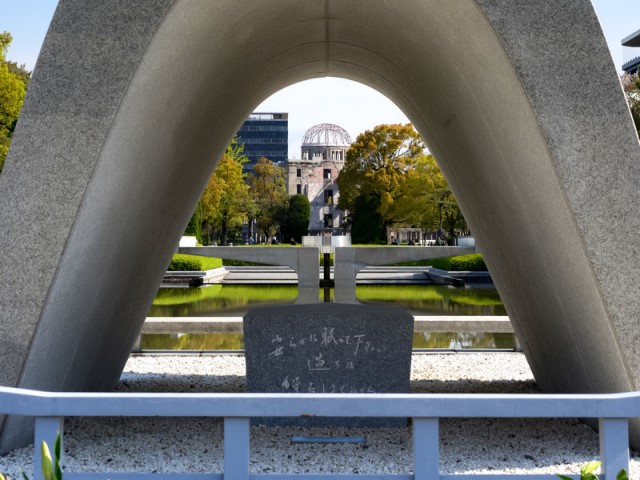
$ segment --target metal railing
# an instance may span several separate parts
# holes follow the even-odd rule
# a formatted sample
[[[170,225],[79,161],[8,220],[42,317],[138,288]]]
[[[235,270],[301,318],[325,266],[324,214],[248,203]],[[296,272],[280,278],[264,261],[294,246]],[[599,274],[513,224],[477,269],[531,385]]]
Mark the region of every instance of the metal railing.
[[[52,446],[59,432],[63,439],[63,417],[83,416],[170,417],[224,417],[223,472],[204,474],[115,473],[64,473],[65,480],[85,479],[98,480],[133,478],[140,480],[282,480],[332,478],[359,480],[557,480],[556,475],[441,474],[439,470],[439,418],[599,418],[601,480],[613,480],[621,469],[629,470],[628,418],[640,417],[640,392],[616,394],[566,395],[486,394],[207,394],[52,393],[0,387],[0,413],[35,417],[34,464],[40,465],[40,445],[43,440]],[[412,417],[413,451],[413,475],[264,474],[250,473],[250,417],[272,417],[329,416],[356,417]],[[42,476],[36,467],[35,480],[41,480]]]

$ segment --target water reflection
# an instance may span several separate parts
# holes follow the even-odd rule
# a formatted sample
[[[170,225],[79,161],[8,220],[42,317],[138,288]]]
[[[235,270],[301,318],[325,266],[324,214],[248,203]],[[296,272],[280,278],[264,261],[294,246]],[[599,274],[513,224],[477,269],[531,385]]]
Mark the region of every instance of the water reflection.
[[[289,304],[294,302],[297,296],[297,287],[293,285],[222,285],[218,284],[199,288],[164,288],[160,289],[147,316],[175,317],[192,316],[242,316],[251,306],[261,304]],[[487,288],[475,289],[458,289],[445,286],[423,285],[359,285],[356,290],[357,299],[363,303],[373,303],[380,302],[396,304],[406,309],[415,315],[507,315],[496,290]],[[330,290],[330,300],[333,300],[333,289]]]
[[[413,349],[447,349],[462,350],[485,349],[515,349],[515,336],[510,333],[437,333],[415,332],[413,338]],[[243,334],[237,333],[235,334],[149,334],[143,336],[141,345],[143,350],[183,350],[187,351],[230,350],[242,350],[244,346]]]
[[[297,285],[222,285],[221,284],[196,288],[160,288],[148,316],[166,317],[229,316],[243,316],[252,306],[262,304],[290,304],[295,302],[297,295]],[[358,301],[365,303],[390,303],[403,307],[414,315],[507,315],[496,290],[491,288],[469,289],[458,289],[446,286],[424,285],[359,285],[356,290]],[[165,334],[143,335],[141,347],[145,350],[240,350],[244,348],[242,334]],[[515,347],[515,338],[513,334],[473,333],[419,333],[414,333],[413,348],[466,349],[511,349]],[[333,301],[334,290],[330,289],[329,300]],[[325,292],[321,291],[319,301],[323,300]]]

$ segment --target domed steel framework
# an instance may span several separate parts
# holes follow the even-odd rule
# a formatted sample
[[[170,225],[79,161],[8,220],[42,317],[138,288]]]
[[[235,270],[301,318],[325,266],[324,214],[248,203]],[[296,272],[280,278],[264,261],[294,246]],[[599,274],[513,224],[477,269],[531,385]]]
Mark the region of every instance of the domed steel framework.
[[[323,123],[314,126],[307,130],[302,140],[302,147],[311,145],[318,146],[349,146],[352,142],[351,138],[348,132],[338,125],[327,123]]]

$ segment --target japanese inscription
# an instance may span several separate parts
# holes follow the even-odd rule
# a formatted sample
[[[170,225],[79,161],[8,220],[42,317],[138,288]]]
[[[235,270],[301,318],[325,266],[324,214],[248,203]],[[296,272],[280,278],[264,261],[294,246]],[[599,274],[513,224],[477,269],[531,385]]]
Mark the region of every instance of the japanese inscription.
[[[382,306],[331,304],[262,307],[251,311],[244,317],[245,351],[247,370],[247,391],[252,392],[268,392],[326,394],[344,394],[408,392],[409,384],[413,317],[399,308]]]

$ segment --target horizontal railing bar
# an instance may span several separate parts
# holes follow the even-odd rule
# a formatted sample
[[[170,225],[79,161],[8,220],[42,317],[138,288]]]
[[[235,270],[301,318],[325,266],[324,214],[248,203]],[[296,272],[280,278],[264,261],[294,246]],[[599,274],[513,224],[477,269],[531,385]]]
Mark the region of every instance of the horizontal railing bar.
[[[196,334],[219,333],[243,333],[243,317],[147,317],[140,334],[162,334],[177,333]],[[508,316],[432,316],[414,315],[414,332],[420,333],[457,332],[513,333],[513,329]]]
[[[461,475],[453,474],[447,475],[440,475],[438,480],[558,480],[558,475],[550,474],[533,474],[529,475],[525,474],[459,474]],[[580,480],[580,475],[564,475],[575,480]],[[599,475],[600,480],[606,480],[603,476]]]
[[[329,473],[319,474],[314,473],[294,474],[264,473],[266,474],[255,473],[249,475],[249,480],[294,480],[300,478],[304,480],[326,480],[330,478],[332,479],[347,480],[413,480],[414,476],[410,474],[333,474]],[[502,480],[507,480],[506,478]]]
[[[130,479],[137,480],[224,480],[224,475],[221,473],[193,473],[189,474],[169,473],[135,473],[119,472],[97,473],[69,473],[64,470],[63,475],[64,480],[126,480]]]
[[[223,480],[225,476],[221,473],[166,474],[160,473],[129,473],[123,472],[101,473],[72,473],[64,472],[64,480],[123,480],[127,479],[140,480]],[[414,476],[410,474],[334,474],[328,473],[324,474],[306,473],[302,474],[254,473],[249,475],[249,480],[325,480],[329,479],[348,480],[413,480]],[[534,474],[530,475],[522,474],[441,474],[438,480],[558,480],[558,475],[542,474]],[[580,475],[565,475],[570,478],[578,480]],[[601,480],[607,479],[600,475]]]
[[[640,392],[572,395],[566,394],[315,394],[249,393],[59,393],[0,387],[0,414],[10,414],[32,416],[122,416],[145,417],[151,416],[266,417],[330,416],[353,417],[419,417],[570,418],[576,417],[593,418],[628,418],[640,416]]]

